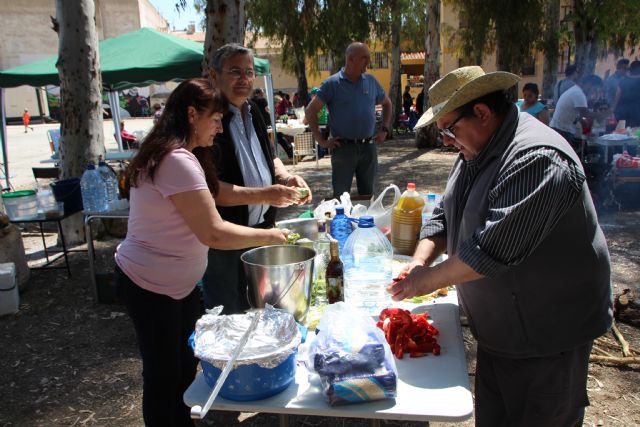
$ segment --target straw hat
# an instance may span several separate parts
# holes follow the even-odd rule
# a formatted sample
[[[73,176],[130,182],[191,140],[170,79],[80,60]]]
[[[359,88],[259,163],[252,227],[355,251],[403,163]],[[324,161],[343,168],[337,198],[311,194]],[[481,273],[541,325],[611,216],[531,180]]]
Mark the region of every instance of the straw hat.
[[[500,71],[486,74],[480,66],[470,66],[459,68],[450,72],[440,79],[429,88],[429,98],[432,106],[421,116],[415,127],[419,128],[432,123],[442,116],[482,96],[498,90],[505,90],[515,85],[520,79],[517,75]]]

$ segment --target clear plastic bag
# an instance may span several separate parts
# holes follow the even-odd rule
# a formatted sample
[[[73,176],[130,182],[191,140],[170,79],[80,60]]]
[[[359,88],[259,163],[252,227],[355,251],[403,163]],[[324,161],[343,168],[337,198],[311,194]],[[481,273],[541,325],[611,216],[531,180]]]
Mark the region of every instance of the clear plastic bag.
[[[374,222],[377,227],[386,234],[387,231],[390,230],[392,219],[392,212],[401,195],[400,189],[394,184],[389,184],[371,204],[367,210],[366,214],[374,217]],[[394,197],[392,202],[386,207],[384,206],[383,201],[387,192],[392,190],[394,193]]]
[[[338,405],[378,400],[396,397],[397,387],[397,369],[389,345],[371,317],[364,316],[358,311],[342,302],[328,306],[318,326],[319,331],[309,350],[309,363],[320,376],[323,394],[330,405]]]

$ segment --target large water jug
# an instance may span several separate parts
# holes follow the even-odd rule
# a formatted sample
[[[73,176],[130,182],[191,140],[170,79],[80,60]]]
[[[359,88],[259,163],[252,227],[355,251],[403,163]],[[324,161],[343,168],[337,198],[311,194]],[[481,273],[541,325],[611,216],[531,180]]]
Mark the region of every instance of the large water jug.
[[[350,218],[344,214],[344,208],[341,206],[336,206],[336,213],[335,217],[331,220],[330,230],[331,236],[339,242],[340,253],[342,257],[342,255],[345,243],[353,230]]]
[[[358,221],[358,228],[351,234],[347,240],[341,257],[344,265],[344,292],[345,302],[357,308],[368,315],[378,315],[383,308],[388,307],[391,303],[390,297],[385,288],[391,283],[392,275],[393,249],[389,241],[381,231],[376,227],[372,216],[361,216]]]
[[[107,191],[106,184],[101,177],[98,171],[93,163],[89,163],[85,171],[82,176],[80,183],[84,212],[104,212],[108,210]]]
[[[113,171],[106,163],[106,162],[100,159],[98,170],[99,173],[106,185],[107,195],[108,204],[111,205],[115,201],[119,200],[118,180],[115,173]]]
[[[422,212],[425,204],[425,200],[416,190],[415,183],[408,183],[406,191],[402,195],[393,210],[391,233],[393,247],[396,253],[404,255],[413,255],[422,223]]]

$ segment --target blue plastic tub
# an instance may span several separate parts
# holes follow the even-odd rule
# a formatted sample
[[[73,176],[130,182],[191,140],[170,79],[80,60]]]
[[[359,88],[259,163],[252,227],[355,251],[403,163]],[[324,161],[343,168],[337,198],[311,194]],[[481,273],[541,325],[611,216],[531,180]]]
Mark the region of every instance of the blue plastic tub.
[[[251,401],[264,399],[275,395],[285,390],[293,381],[295,377],[297,352],[294,352],[276,367],[267,369],[255,364],[238,366],[230,372],[219,392],[220,396],[226,399],[236,401]],[[213,389],[222,370],[205,361],[200,360],[205,378],[205,382]],[[193,334],[189,340],[190,347],[194,349],[195,344]]]

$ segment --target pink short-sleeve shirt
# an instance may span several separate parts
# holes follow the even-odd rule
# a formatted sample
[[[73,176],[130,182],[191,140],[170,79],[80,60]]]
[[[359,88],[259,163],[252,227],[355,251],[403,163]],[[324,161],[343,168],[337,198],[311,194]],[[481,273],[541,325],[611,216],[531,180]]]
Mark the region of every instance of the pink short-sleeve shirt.
[[[130,193],[130,215],[126,239],[118,246],[115,256],[116,263],[133,282],[144,289],[178,299],[186,297],[194,288],[197,281],[201,279],[206,269],[208,247],[202,244],[188,226],[169,196],[180,193],[197,190],[208,190],[203,169],[194,155],[186,149],[177,149],[166,155],[156,170],[153,182],[144,178],[140,180],[137,187],[132,187]]]

